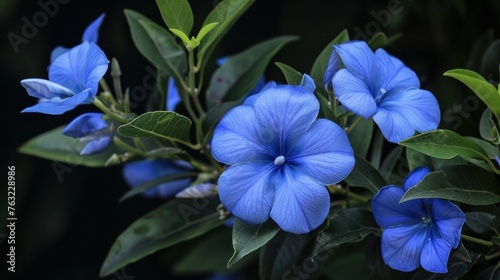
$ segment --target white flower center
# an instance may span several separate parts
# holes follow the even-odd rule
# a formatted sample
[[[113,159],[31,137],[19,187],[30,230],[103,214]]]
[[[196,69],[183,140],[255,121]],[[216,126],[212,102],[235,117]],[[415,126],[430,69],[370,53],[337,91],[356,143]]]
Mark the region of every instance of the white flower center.
[[[276,157],[274,161],[274,165],[282,165],[285,161],[285,157],[280,155],[281,156]]]

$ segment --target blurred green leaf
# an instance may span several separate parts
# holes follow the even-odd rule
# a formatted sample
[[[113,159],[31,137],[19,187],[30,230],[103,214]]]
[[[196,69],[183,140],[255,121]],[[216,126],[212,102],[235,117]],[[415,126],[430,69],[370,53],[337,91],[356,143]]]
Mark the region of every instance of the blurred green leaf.
[[[424,133],[423,133],[404,140],[399,143],[401,145],[415,150],[430,156],[443,159],[449,159],[458,156],[466,158],[474,158],[483,159],[487,156],[484,150],[479,145],[452,131],[448,130],[436,130]]]
[[[168,74],[169,75],[173,75],[174,69],[183,74],[187,69],[187,59],[183,48],[177,44],[173,35],[144,16],[134,11],[126,9],[124,12],[130,28],[132,39],[136,47],[145,58],[159,70]]]
[[[365,119],[361,118],[358,122],[354,128],[348,130],[348,137],[355,154],[362,158],[366,158],[371,143],[374,126],[372,119]],[[347,127],[350,127],[354,121],[359,117],[354,115],[353,114],[348,122]]]
[[[224,0],[219,2],[217,6],[213,9],[205,19],[202,25],[203,26],[216,22],[220,23],[211,31],[207,34],[205,38],[200,44],[200,48],[198,53],[199,69],[204,69],[205,65],[212,54],[218,43],[234,24],[238,18],[242,16],[247,9],[256,1],[254,0]]]
[[[31,139],[19,147],[19,152],[25,154],[34,156],[49,160],[67,163],[71,167],[77,166],[98,167],[104,167],[108,159],[115,153],[124,152],[119,150],[113,145],[109,147],[103,152],[95,155],[85,156],[81,156],[80,152],[86,144],[82,142],[78,139],[63,135],[62,132],[65,126],[60,126],[60,127],[50,130]]]
[[[235,101],[239,100],[251,92],[261,78],[271,58],[285,45],[290,42],[299,39],[295,36],[281,36],[263,42],[253,46],[238,54],[230,56],[223,65],[218,68],[213,74],[206,93],[206,100],[208,108],[223,101]]]
[[[331,256],[327,259],[322,271],[323,277],[319,279],[338,280],[369,279],[381,279],[376,277],[377,275],[373,275],[369,273],[368,269],[370,269],[366,263],[373,260],[367,257],[363,251],[363,243],[358,243],[354,244],[347,244],[341,245],[331,252]],[[300,279],[299,277],[290,279]],[[302,274],[296,276],[304,275]]]
[[[402,155],[405,148],[402,146],[397,146],[388,153],[385,157],[379,170],[384,179],[392,184],[398,183],[404,179],[404,174],[402,174],[402,168],[395,169],[398,165],[398,163],[402,164]]]
[[[380,234],[380,229],[376,223],[372,212],[368,210],[360,208],[347,208],[341,210],[335,214],[329,219],[327,228],[318,234],[316,242],[314,246],[313,255],[314,256],[322,252],[336,247],[342,244],[347,243],[358,242],[364,239],[369,234]]]
[[[191,124],[191,120],[184,116],[174,112],[168,111],[158,111],[154,112],[148,112],[141,115],[129,122],[118,127],[117,131],[124,136],[131,137],[144,137],[162,140],[176,141],[190,145],[189,135]]]
[[[372,36],[368,42],[368,44],[372,50],[375,50],[382,47],[386,45],[388,40],[387,35],[383,32],[377,32]]]
[[[265,222],[260,224],[247,224],[235,217],[233,228],[232,241],[234,250],[234,254],[228,262],[227,267],[229,268],[245,256],[265,245],[270,240],[279,232],[280,228],[272,219],[269,219]]]
[[[492,42],[486,50],[482,58],[481,63],[481,73],[490,81],[498,83],[499,81],[500,50],[500,39],[496,39],[496,40]]]
[[[460,81],[467,86],[485,103],[495,116],[497,119],[497,121],[500,121],[500,95],[495,87],[487,81],[480,75],[473,71],[465,69],[454,69],[446,72],[443,74],[446,76],[452,77]],[[498,68],[498,62],[497,64],[497,70]]]
[[[351,187],[362,187],[366,188],[372,192],[377,193],[380,188],[387,185],[384,179],[377,169],[374,168],[369,162],[362,158],[356,155],[355,160],[355,165],[353,170],[345,180],[346,183]]]
[[[472,205],[487,205],[500,202],[500,190],[497,186],[497,182],[493,174],[479,167],[472,165],[459,165],[457,166],[445,166],[439,171],[432,172],[425,176],[418,184],[411,188],[405,193],[400,202],[422,198],[442,198],[461,202]]]
[[[112,246],[101,268],[100,277],[106,276],[129,264],[145,257],[161,249],[167,248],[183,241],[189,240],[199,236],[223,224],[225,221],[220,219],[217,207],[221,202],[217,199],[206,199],[202,201],[199,199],[173,199],[156,209],[135,221],[120,235]]]
[[[479,128],[480,134],[482,138],[488,141],[496,143],[498,140],[498,129],[493,119],[492,118],[492,114],[490,109],[486,109],[481,116]]]
[[[331,55],[333,51],[333,46],[336,44],[340,44],[349,41],[349,37],[348,30],[344,29],[331,41],[327,45],[321,52],[315,60],[311,70],[310,76],[314,79],[317,85],[321,85],[323,88],[324,73],[325,74],[328,63]]]
[[[372,145],[370,156],[370,162],[374,168],[378,169],[380,167],[383,149],[383,147],[385,139],[383,135],[380,130],[376,130],[375,132],[375,136],[373,140]]]
[[[300,85],[302,80],[302,74],[290,66],[287,65],[283,63],[277,62],[275,64],[282,72],[285,77],[287,84],[294,85]]]
[[[474,43],[471,48],[469,56],[465,64],[465,68],[477,71],[480,71],[482,58],[487,49],[491,44],[494,40],[495,36],[493,29],[489,29],[480,36]]]
[[[260,280],[282,280],[285,272],[293,267],[294,264],[300,256],[309,239],[307,234],[293,234],[280,231],[277,235],[263,246],[260,251],[259,264],[259,268]]]
[[[181,30],[184,33],[188,35],[190,34],[193,24],[194,20],[192,11],[189,2],[186,0],[155,0],[158,6],[162,17],[167,27]]]
[[[482,139],[477,138],[473,137],[468,137],[467,135],[466,139],[472,142],[473,142],[482,148],[485,152],[488,157],[488,158],[492,159],[496,157],[494,156],[500,156],[499,148],[496,146]]]
[[[465,212],[466,218],[465,224],[473,231],[480,234],[487,232],[493,232],[498,235],[497,229],[499,225],[499,220],[495,219],[496,216],[488,213],[482,212]]]

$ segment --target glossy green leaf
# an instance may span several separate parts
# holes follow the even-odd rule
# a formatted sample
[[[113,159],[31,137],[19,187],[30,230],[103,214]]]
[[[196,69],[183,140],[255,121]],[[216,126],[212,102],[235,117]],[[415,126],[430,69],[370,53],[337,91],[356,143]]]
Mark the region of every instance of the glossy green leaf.
[[[125,10],[125,15],[130,28],[132,39],[136,47],[143,56],[153,65],[159,70],[168,74],[169,75],[173,75],[174,69],[183,74],[187,69],[187,59],[183,48],[175,42],[175,37],[170,33],[144,16],[132,10]]]
[[[80,156],[80,151],[84,148],[85,144],[78,139],[63,135],[62,132],[65,126],[62,126],[46,132],[31,139],[19,147],[19,152],[25,154],[34,156],[49,160],[67,163],[69,167],[81,166],[94,167],[104,167],[108,159],[115,153],[120,153],[124,151],[119,150],[113,145],[109,147],[103,152],[95,155],[85,156]]]
[[[498,129],[493,120],[491,110],[487,109],[486,109],[481,116],[479,128],[480,134],[482,138],[488,141],[496,143],[498,142]]]
[[[209,108],[223,101],[236,101],[246,96],[255,87],[262,76],[272,57],[283,47],[289,42],[299,39],[295,36],[281,36],[263,42],[253,46],[238,54],[230,56],[223,65],[218,68],[213,74],[206,93],[206,101]]]
[[[377,169],[374,168],[369,162],[362,158],[356,155],[355,160],[355,165],[353,170],[345,180],[348,185],[352,187],[362,187],[366,188],[372,192],[372,193],[376,193],[383,186],[387,185],[384,179]]]
[[[174,112],[168,111],[158,111],[154,112],[148,112],[141,115],[129,122],[118,127],[117,131],[124,136],[131,137],[144,137],[162,140],[176,141],[189,144],[189,136],[191,124],[191,120],[184,116]]]
[[[205,19],[202,25],[202,27],[215,22],[219,23],[212,31],[208,33],[200,44],[198,56],[199,64],[199,68],[203,70],[218,43],[234,24],[255,1],[256,0],[224,0],[218,2],[217,6],[213,9]]]
[[[347,243],[358,242],[364,239],[369,234],[380,234],[380,229],[376,223],[372,212],[368,210],[360,208],[347,208],[341,210],[332,216],[328,221],[328,227],[318,234],[314,248],[313,255],[316,255],[322,252],[336,247],[342,244]]]
[[[404,140],[399,143],[401,145],[415,150],[430,156],[443,159],[449,159],[458,156],[466,158],[474,158],[483,159],[487,156],[484,150],[479,145],[452,131],[448,130],[436,130],[424,133],[423,133]]]
[[[100,272],[101,277],[106,276],[129,264],[145,257],[157,251],[171,246],[184,241],[192,239],[206,233],[223,224],[226,221],[219,219],[219,213],[216,207],[221,203],[216,199],[175,199],[166,203],[132,223],[124,232],[120,234],[108,253]]]
[[[432,172],[425,176],[423,180],[413,187],[408,190],[402,198],[400,202],[422,198],[442,198],[461,202],[472,205],[487,205],[500,202],[500,190],[497,186],[497,182],[493,174],[479,167],[471,165],[461,165],[457,166],[445,166],[439,171]]]
[[[288,270],[290,270],[300,256],[302,251],[309,241],[309,238],[307,234],[293,234],[280,231],[277,235],[262,247],[260,251],[259,264],[259,268],[260,280],[280,280],[284,278],[284,274]]]
[[[454,69],[446,72],[443,74],[446,76],[452,77],[460,81],[466,85],[486,104],[498,121],[500,121],[500,95],[495,87],[487,81],[480,75],[473,71],[465,69]]]
[[[321,52],[315,60],[311,69],[310,76],[315,80],[317,85],[323,86],[324,75],[331,55],[333,51],[333,45],[343,43],[349,41],[349,37],[348,30],[344,29],[331,41],[327,45]]]
[[[169,175],[160,177],[133,188],[128,191],[120,198],[120,202],[122,202],[127,199],[143,192],[149,189],[155,188],[156,187],[160,184],[172,181],[184,179],[197,176],[198,174],[199,173],[191,172],[182,172],[180,173],[176,173]]]
[[[188,35],[190,34],[193,24],[194,20],[192,11],[188,0],[155,0],[158,6],[162,17],[164,21],[168,28],[172,28],[181,30],[184,33]]]
[[[292,85],[300,85],[302,80],[302,74],[296,70],[292,67],[285,64],[284,63],[276,62],[275,64],[282,72],[285,77],[286,83]]]
[[[476,144],[481,147],[486,154],[488,158],[492,159],[496,156],[500,156],[500,152],[498,147],[494,145],[489,142],[478,138],[472,137],[464,137],[468,140],[475,143]]]
[[[247,224],[236,218],[235,218],[233,226],[233,234],[232,236],[233,242],[234,253],[227,265],[229,268],[245,256],[263,246],[279,232],[280,228],[275,222],[270,219],[262,224]]]
[[[347,134],[350,142],[355,154],[362,158],[366,158],[371,142],[374,126],[373,119],[365,119],[361,118],[355,126],[351,129],[349,129]],[[351,116],[347,127],[350,127],[351,125],[359,116]]]
[[[237,101],[235,102],[226,102],[213,106],[207,113],[204,118],[202,122],[202,127],[204,138],[204,142],[205,144],[210,142],[212,138],[214,130],[223,116],[231,109],[236,106],[242,103]]]
[[[499,235],[497,229],[500,225],[498,220],[495,215],[483,212],[468,212],[464,214],[466,215],[466,219],[465,224],[473,231],[480,234],[487,232],[493,232]]]

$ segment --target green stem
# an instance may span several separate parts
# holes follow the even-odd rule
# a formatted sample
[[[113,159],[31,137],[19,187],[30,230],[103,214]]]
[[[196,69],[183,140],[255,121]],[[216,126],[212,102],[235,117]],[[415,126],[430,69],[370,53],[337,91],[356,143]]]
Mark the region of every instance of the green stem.
[[[352,198],[358,201],[365,203],[369,202],[371,198],[368,198],[353,192],[346,190],[342,188],[338,188],[335,186],[330,186],[328,189],[333,193],[337,193],[345,196],[349,198]]]
[[[500,256],[500,252],[498,251],[494,253],[493,254],[484,256],[485,261],[486,260],[490,260]]]
[[[348,133],[353,130],[356,126],[363,118],[364,117],[358,116],[351,125],[347,127],[346,133]]]
[[[120,123],[124,124],[129,122],[129,120],[121,117],[112,111],[104,104],[97,98],[96,97],[93,101],[93,104],[97,107],[107,115],[114,120]]]
[[[487,157],[483,155],[481,155],[483,158],[491,168],[494,173],[499,174],[500,174],[500,170],[497,170],[494,163]]]
[[[103,90],[104,91],[111,93],[110,89],[106,82],[104,78],[103,78],[101,79],[100,79],[99,83]]]
[[[189,93],[192,98],[194,104],[199,116],[203,116],[205,114],[201,105],[199,101],[198,94],[199,96],[199,90],[196,86],[195,76],[198,71],[194,63],[194,50],[188,48],[188,65],[189,69],[188,80]]]
[[[465,240],[473,242],[484,246],[491,247],[494,245],[493,242],[484,240],[483,239],[479,239],[468,235],[462,234],[461,236],[463,240]]]
[[[144,153],[144,152],[126,143],[120,139],[116,136],[114,136],[113,139],[114,144],[120,148],[126,151],[136,155],[143,155]]]
[[[112,58],[112,69],[111,73],[113,80],[113,85],[115,90],[116,98],[118,99],[118,103],[121,105],[123,102],[123,94],[122,90],[120,76],[121,78],[121,70],[119,66],[118,61],[114,58]]]

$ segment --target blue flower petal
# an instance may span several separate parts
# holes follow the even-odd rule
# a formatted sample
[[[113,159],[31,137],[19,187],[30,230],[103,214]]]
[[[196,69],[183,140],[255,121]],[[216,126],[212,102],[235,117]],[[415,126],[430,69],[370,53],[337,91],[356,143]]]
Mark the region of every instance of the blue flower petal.
[[[345,69],[340,69],[334,77],[332,85],[333,85],[334,92],[338,100],[347,108],[351,111],[367,119],[373,116],[377,110],[377,105],[369,87],[366,83]]]
[[[33,106],[27,108],[22,111],[22,113],[29,112],[35,112],[53,115],[57,115],[62,114],[77,107],[77,106],[81,104],[90,103],[94,95],[88,90],[79,93],[71,97],[61,100],[62,99],[53,100],[57,98],[41,102]]]
[[[445,241],[447,243],[453,248],[457,248],[460,242],[461,237],[461,233],[464,222],[465,224],[466,217],[460,208],[456,205],[447,200],[441,199],[432,199],[432,216],[434,220],[434,228]]]
[[[82,42],[88,41],[89,42],[98,43],[99,29],[105,16],[105,12],[96,19],[86,28],[82,37]]]
[[[305,88],[312,92],[314,92],[316,88],[315,82],[314,81],[309,75],[305,74],[302,77],[301,84],[299,85]]]
[[[64,135],[77,138],[79,137],[83,137],[89,134],[103,129],[108,127],[108,123],[102,119],[103,113],[86,113],[81,115],[76,118],[69,124],[65,128],[62,132]]]
[[[330,199],[329,194],[325,186],[317,183],[308,177],[289,168],[285,168],[278,176],[278,180],[276,186],[276,190],[274,202],[271,211],[271,217],[284,231],[296,234],[300,234],[307,233],[321,225],[326,218],[330,207]]]
[[[176,106],[181,102],[181,98],[180,98],[178,89],[175,84],[175,81],[173,77],[168,78],[168,85],[167,92],[168,96],[167,101],[167,111],[175,111]]]
[[[365,41],[351,41],[346,43],[335,45],[335,50],[339,55],[347,70],[360,80],[364,81],[368,85],[373,85],[375,89],[379,82],[379,73],[376,56]]]
[[[440,235],[433,232],[431,232],[429,238],[425,242],[422,252],[420,262],[423,268],[429,272],[438,273],[448,273],[447,264],[450,253],[452,248]]]
[[[103,51],[94,43],[84,42],[57,57],[51,65],[49,71],[49,80],[68,88],[75,92],[80,92],[89,88],[93,98],[97,92],[99,82],[106,72],[108,68],[108,60]]]
[[[276,82],[272,81],[268,81],[260,90],[260,91],[255,94],[253,94],[247,97],[244,102],[243,104],[246,105],[254,105],[255,102],[260,95],[260,92],[266,91],[267,90],[273,87],[275,87],[277,86]]]
[[[393,91],[387,92],[385,97],[379,103],[379,108],[377,112],[373,117],[374,121],[377,123],[386,139],[391,142],[396,143],[414,135],[415,131],[424,132],[436,129],[438,126],[440,118],[440,110],[436,99],[430,92],[418,89],[411,89],[403,92],[397,91]]]
[[[234,108],[224,115],[215,130],[212,141],[212,154],[216,160],[228,165],[255,160],[264,160],[273,161],[276,156],[276,151],[278,144],[278,139],[276,133],[265,129],[261,127],[257,118],[253,106],[242,105]]]
[[[335,74],[336,74],[340,67],[340,63],[339,56],[336,50],[335,49],[333,50],[326,68],[324,76],[324,81],[323,79],[325,89],[330,90],[332,90],[332,80]]]
[[[312,92],[305,88],[298,86],[281,85],[269,89],[260,93],[254,105],[257,116],[263,129],[267,129],[277,134],[280,144],[289,145],[285,142],[292,142],[303,135],[315,120],[319,111],[319,103],[315,96]],[[279,147],[281,151],[284,147]]]
[[[112,143],[112,139],[111,135],[103,135],[103,136],[91,141],[84,147],[80,153],[82,156],[98,154],[102,152]]]
[[[385,229],[382,234],[381,249],[384,262],[389,266],[394,269],[406,272],[412,271],[419,267],[423,248],[427,238],[427,225],[423,223],[412,225]]]
[[[403,182],[403,187],[405,191],[407,191],[412,187],[419,183],[429,172],[430,174],[430,170],[429,168],[425,166],[421,166],[414,169],[407,175]]]
[[[224,206],[238,218],[246,222],[253,224],[262,223],[268,219],[274,198],[275,174],[272,163],[252,162],[233,165],[223,172],[218,181],[219,192],[219,196]]]
[[[385,229],[422,223],[422,217],[428,216],[424,208],[421,200],[412,200],[402,203],[399,202],[405,192],[402,188],[392,185],[388,185],[379,190],[372,200],[372,210],[376,221],[379,226]]]
[[[291,143],[291,147],[288,148],[287,161],[293,166],[320,184],[327,185],[339,182],[349,175],[353,168],[355,163],[353,150],[348,139],[347,135],[343,129],[335,123],[326,119],[317,119],[311,126],[307,132],[302,135],[297,141]]]
[[[379,72],[384,74],[380,78],[379,85],[383,86],[386,91],[398,89],[419,88],[420,86],[420,82],[417,76],[414,71],[407,67],[398,59],[390,55],[383,49],[379,49],[374,53],[378,61]]]
[[[54,98],[58,98],[65,99],[76,94],[71,90],[56,83],[52,82],[48,80],[35,78],[31,78],[29,79],[25,79],[21,81],[21,85],[25,88],[30,96],[37,98],[50,99]]]
[[[61,46],[57,46],[59,47],[54,48],[51,53],[50,60],[50,64],[52,64],[56,58],[63,54],[64,53],[70,50],[70,48],[66,48]],[[50,70],[50,65],[49,68]]]

